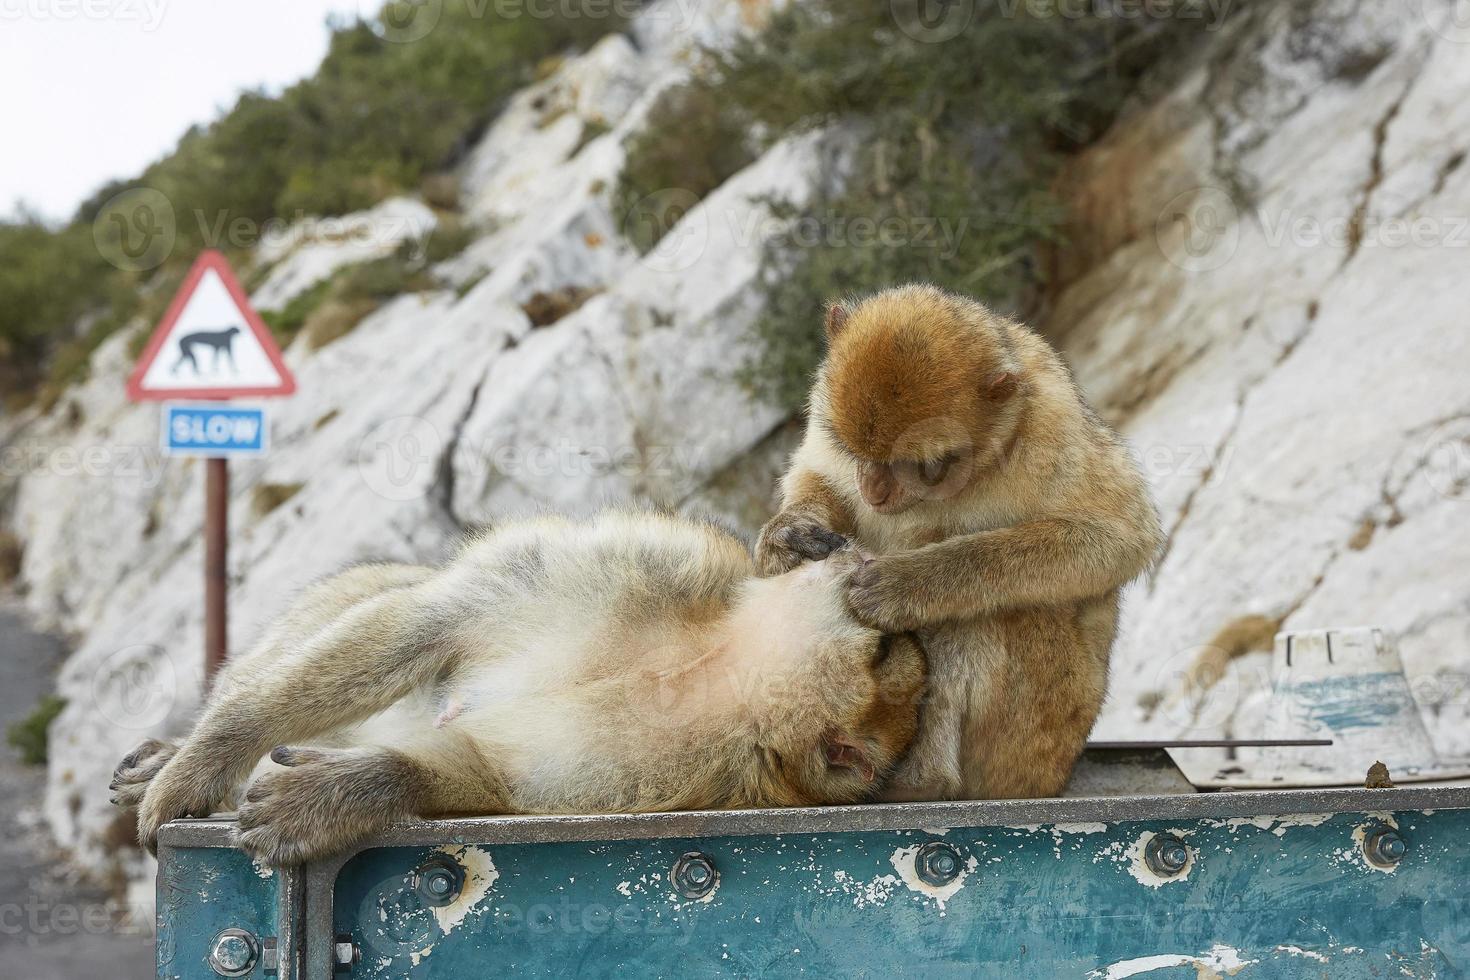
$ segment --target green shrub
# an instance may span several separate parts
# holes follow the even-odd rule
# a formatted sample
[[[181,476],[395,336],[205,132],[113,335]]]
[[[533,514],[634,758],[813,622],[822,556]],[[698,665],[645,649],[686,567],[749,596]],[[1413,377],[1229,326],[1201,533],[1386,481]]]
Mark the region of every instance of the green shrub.
[[[522,11],[476,0],[445,0],[436,29],[409,44],[358,19],[335,24],[327,54],[315,74],[280,93],[246,92],[220,119],[190,129],[171,153],[133,178],[110,183],[81,205],[70,223],[54,230],[28,214],[0,222],[0,388],[12,408],[33,397],[44,384],[48,401],[81,376],[95,344],[138,316],[153,324],[183,273],[202,248],[218,247],[240,260],[271,221],[293,221],[307,214],[334,215],[367,207],[392,194],[417,189],[428,176],[452,168],[514,90],[532,79],[544,60],[623,27],[600,0],[558,6],[554,16],[521,16]],[[144,188],[160,192],[172,207],[174,240],[164,264],[137,271],[114,268],[102,253],[131,229],[132,214],[108,210],[108,202],[125,191]],[[78,323],[90,314],[96,318],[78,334]],[[103,247],[93,241],[94,223]]]
[[[916,279],[974,295],[1004,310],[1023,311],[1042,286],[1038,248],[1061,237],[1063,216],[1051,184],[1066,156],[1097,138],[1115,118],[1147,69],[1203,31],[1204,18],[1119,18],[1103,15],[1048,16],[1028,4],[978,4],[968,29],[946,42],[921,42],[900,29],[893,13],[904,5],[886,0],[813,0],[779,11],[766,31],[712,57],[698,83],[727,118],[753,122],[770,140],[814,126],[845,121],[865,129],[855,163],[841,193],[822,195],[788,217],[797,222],[792,234],[769,242],[763,273],[768,299],[743,376],[757,395],[795,408],[821,352],[822,309],[828,299]]]
[[[686,86],[673,88],[663,94],[649,112],[647,127],[629,139],[626,159],[614,197],[614,205],[625,235],[645,254],[682,216],[685,210],[755,159],[755,147],[748,133],[749,118],[728,104],[723,94],[707,79]]]
[[[49,694],[44,697],[27,717],[9,726],[7,733],[7,742],[19,752],[22,762],[28,765],[43,765],[47,762],[49,726],[66,706],[66,701],[58,696]]]

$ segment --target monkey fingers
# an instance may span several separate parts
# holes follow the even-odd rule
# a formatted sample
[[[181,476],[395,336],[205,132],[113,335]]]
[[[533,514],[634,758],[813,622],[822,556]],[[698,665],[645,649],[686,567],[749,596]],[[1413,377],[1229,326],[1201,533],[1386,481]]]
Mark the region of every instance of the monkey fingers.
[[[113,804],[125,808],[137,806],[152,780],[179,750],[177,745],[150,738],[128,754],[116,767],[109,788],[114,793],[110,800]]]
[[[277,866],[298,864],[346,849],[363,837],[384,827],[402,815],[397,784],[390,769],[377,754],[372,753],[280,747],[271,752],[271,759],[287,769],[263,774],[249,786],[238,812],[238,844],[259,861]]]
[[[138,839],[140,844],[151,852],[156,852],[158,830],[166,822],[185,817],[205,817],[219,809],[233,790],[233,783],[228,774],[221,772],[218,766],[191,756],[187,748],[174,755],[148,784],[138,805]]]
[[[771,575],[791,570],[804,560],[821,561],[847,544],[847,538],[827,528],[814,518],[796,514],[785,514],[777,517],[763,529],[756,550],[756,558],[762,574]]]
[[[855,617],[865,625],[891,634],[914,630],[924,625],[923,618],[919,613],[920,596],[906,584],[910,579],[904,575],[894,558],[868,559],[848,576],[847,602]]]

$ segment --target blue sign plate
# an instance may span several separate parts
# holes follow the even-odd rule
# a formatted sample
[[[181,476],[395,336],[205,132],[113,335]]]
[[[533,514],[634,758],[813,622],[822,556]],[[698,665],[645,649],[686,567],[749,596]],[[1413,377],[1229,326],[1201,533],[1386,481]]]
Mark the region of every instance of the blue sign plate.
[[[268,441],[268,427],[264,409],[257,407],[239,407],[222,404],[189,403],[185,404],[167,404],[163,413],[162,447],[166,455],[204,457],[257,456],[265,452]]]

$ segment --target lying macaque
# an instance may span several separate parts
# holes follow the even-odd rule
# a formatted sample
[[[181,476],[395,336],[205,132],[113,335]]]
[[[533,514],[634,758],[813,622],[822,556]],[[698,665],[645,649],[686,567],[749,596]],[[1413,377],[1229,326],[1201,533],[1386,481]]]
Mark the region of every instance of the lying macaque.
[[[113,776],[114,803],[138,807],[139,841],[154,849],[160,825],[237,806],[239,844],[263,862],[289,865],[340,851],[402,818],[509,813],[628,812],[850,803],[874,793],[913,739],[926,664],[916,639],[861,626],[846,607],[846,578],[867,559],[851,546],[780,576],[760,579],[742,542],[714,526],[667,515],[611,512],[586,523],[551,518],[509,524],[473,541],[443,569],[381,563],[357,566],[308,589],[252,651],[225,667],[192,734],[177,747],[151,739],[124,759]]]

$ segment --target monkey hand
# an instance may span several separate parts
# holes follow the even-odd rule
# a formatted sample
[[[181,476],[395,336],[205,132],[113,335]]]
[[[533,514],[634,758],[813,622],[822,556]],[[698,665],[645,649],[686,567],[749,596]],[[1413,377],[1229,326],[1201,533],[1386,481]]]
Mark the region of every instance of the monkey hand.
[[[183,817],[203,817],[215,812],[225,803],[233,788],[233,781],[218,765],[193,757],[186,748],[173,756],[153,778],[143,793],[138,809],[138,842],[151,852],[156,852],[158,830],[164,823]]]
[[[122,759],[114,771],[109,788],[112,792],[111,803],[124,808],[136,807],[141,801],[149,785],[178,751],[178,745],[149,738]]]
[[[865,625],[889,633],[917,630],[927,623],[919,607],[922,590],[916,576],[909,574],[908,563],[901,555],[869,559],[852,571],[847,579],[847,602],[855,617]]]
[[[359,753],[281,746],[272,751],[271,760],[286,768],[265,773],[250,783],[238,812],[238,844],[260,862],[275,866],[295,865],[348,849],[354,844],[391,823],[396,814],[392,801],[390,773],[376,763],[373,757]]]
[[[785,573],[807,560],[820,561],[846,544],[846,538],[828,529],[815,517],[805,511],[789,510],[777,515],[762,528],[755,549],[755,560],[759,574],[768,577]]]

